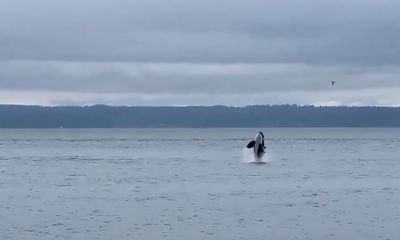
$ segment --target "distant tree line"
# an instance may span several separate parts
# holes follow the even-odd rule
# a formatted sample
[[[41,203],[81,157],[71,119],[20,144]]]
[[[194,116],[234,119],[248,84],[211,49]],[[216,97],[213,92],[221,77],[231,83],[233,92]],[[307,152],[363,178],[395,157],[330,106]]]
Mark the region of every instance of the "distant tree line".
[[[261,105],[241,107],[215,106],[162,107],[142,107],[114,106],[98,105],[81,107],[77,106],[54,107],[7,105],[0,105],[0,128],[129,128],[142,128],[153,127],[157,128],[168,127],[174,128],[231,127],[357,127],[400,127],[400,108],[382,107],[324,107],[289,105]]]

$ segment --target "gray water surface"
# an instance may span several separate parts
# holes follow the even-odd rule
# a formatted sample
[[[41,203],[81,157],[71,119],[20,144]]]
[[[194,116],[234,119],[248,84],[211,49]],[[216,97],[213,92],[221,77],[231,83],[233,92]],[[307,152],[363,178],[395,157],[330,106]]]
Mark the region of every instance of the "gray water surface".
[[[0,130],[0,239],[141,239],[353,239],[400,239],[400,129],[263,129],[266,139],[268,164],[249,164],[251,153],[243,147],[253,138],[259,129],[72,129],[36,130]]]

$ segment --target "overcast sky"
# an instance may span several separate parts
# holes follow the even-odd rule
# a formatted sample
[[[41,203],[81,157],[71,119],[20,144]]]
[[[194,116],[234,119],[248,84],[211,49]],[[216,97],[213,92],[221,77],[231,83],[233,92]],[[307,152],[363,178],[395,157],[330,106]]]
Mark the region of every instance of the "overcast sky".
[[[80,105],[95,104],[130,105],[214,105],[218,104],[240,106],[252,104],[378,105],[385,106],[400,106],[400,1],[394,0],[198,0],[32,0],[2,0],[0,6],[0,104]],[[331,81],[336,81],[336,85],[331,87]]]

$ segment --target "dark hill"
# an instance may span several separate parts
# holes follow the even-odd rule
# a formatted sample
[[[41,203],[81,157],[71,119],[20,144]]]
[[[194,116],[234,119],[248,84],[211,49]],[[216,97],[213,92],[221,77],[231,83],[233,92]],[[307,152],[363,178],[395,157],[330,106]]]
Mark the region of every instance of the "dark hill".
[[[288,105],[273,105],[237,107],[217,106],[162,107],[132,107],[99,105],[80,107],[75,106],[59,107],[26,106],[12,105],[0,105],[0,128],[58,128],[62,126],[66,128],[99,128],[162,127],[191,127],[195,128],[206,127],[400,127],[400,108],[378,107],[323,107]]]

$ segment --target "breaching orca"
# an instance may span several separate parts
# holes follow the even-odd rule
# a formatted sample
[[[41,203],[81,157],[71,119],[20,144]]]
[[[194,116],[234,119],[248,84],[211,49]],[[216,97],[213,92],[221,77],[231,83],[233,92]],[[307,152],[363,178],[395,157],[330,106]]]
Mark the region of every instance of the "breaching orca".
[[[265,152],[265,147],[266,149],[264,142],[264,136],[262,132],[260,132],[256,135],[255,140],[254,140],[248,143],[247,148],[253,148],[255,159],[259,161],[263,156]]]

